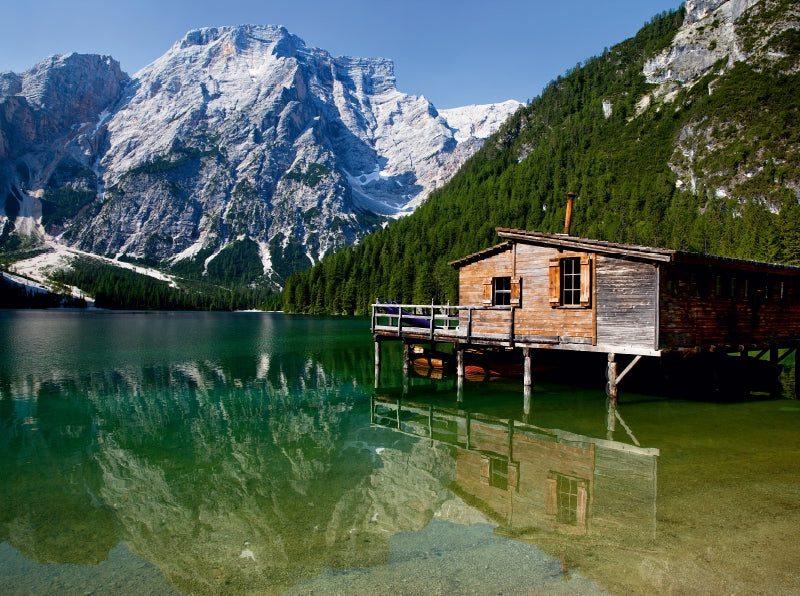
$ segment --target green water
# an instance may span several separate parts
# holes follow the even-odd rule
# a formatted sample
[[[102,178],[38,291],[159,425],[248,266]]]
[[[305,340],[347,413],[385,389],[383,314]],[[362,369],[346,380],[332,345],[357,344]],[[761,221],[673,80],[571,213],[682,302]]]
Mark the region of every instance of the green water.
[[[800,405],[792,399],[670,399],[626,393],[623,383],[619,408],[608,412],[602,390],[537,382],[526,406],[520,381],[464,382],[403,374],[399,345],[387,344],[376,389],[373,344],[367,319],[292,317],[260,313],[137,313],[0,311],[0,594],[653,594],[790,594],[800,592],[800,540]]]

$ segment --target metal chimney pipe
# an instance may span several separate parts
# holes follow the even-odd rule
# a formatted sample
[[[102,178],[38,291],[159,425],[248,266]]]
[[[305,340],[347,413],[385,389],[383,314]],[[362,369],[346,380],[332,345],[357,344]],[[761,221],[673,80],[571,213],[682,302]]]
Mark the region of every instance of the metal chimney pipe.
[[[576,196],[575,193],[570,191],[571,192],[567,192],[567,198],[566,215],[564,229],[564,234],[569,236],[571,223],[573,204],[574,197]]]

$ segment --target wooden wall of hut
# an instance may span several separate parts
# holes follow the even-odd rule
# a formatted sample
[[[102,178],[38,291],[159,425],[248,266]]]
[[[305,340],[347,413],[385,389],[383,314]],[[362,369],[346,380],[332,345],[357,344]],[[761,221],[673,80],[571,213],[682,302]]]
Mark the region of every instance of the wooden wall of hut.
[[[668,350],[697,347],[705,349],[715,346],[722,348],[734,348],[741,346],[751,349],[773,345],[791,346],[800,336],[800,278],[795,274],[782,274],[778,268],[773,274],[738,267],[714,267],[676,263],[662,276],[660,298],[661,305],[660,326],[661,347]]]

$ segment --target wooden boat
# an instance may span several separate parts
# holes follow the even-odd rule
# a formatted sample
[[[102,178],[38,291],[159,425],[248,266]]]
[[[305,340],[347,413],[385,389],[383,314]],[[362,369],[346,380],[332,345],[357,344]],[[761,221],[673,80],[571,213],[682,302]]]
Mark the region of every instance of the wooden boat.
[[[470,379],[521,377],[524,371],[524,364],[521,356],[517,351],[511,350],[468,350],[464,352],[465,366],[465,376]]]
[[[452,354],[443,353],[426,349],[419,346],[414,346],[414,355],[412,362],[415,368],[443,370],[454,366],[454,359]]]

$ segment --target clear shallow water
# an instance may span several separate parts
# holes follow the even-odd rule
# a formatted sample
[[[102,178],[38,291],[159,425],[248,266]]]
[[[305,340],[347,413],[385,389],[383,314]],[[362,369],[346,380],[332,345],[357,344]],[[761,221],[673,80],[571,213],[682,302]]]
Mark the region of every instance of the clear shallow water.
[[[387,344],[377,390],[373,365],[373,346],[366,319],[288,317],[261,313],[133,313],[0,311],[0,593],[256,594],[287,593],[409,594],[796,593],[800,590],[798,525],[800,521],[800,408],[796,400],[762,399],[724,403],[701,400],[668,400],[623,392],[618,412],[607,412],[603,391],[542,383],[535,386],[526,415],[519,381],[466,382],[459,392],[455,380],[402,376],[399,346]]]

